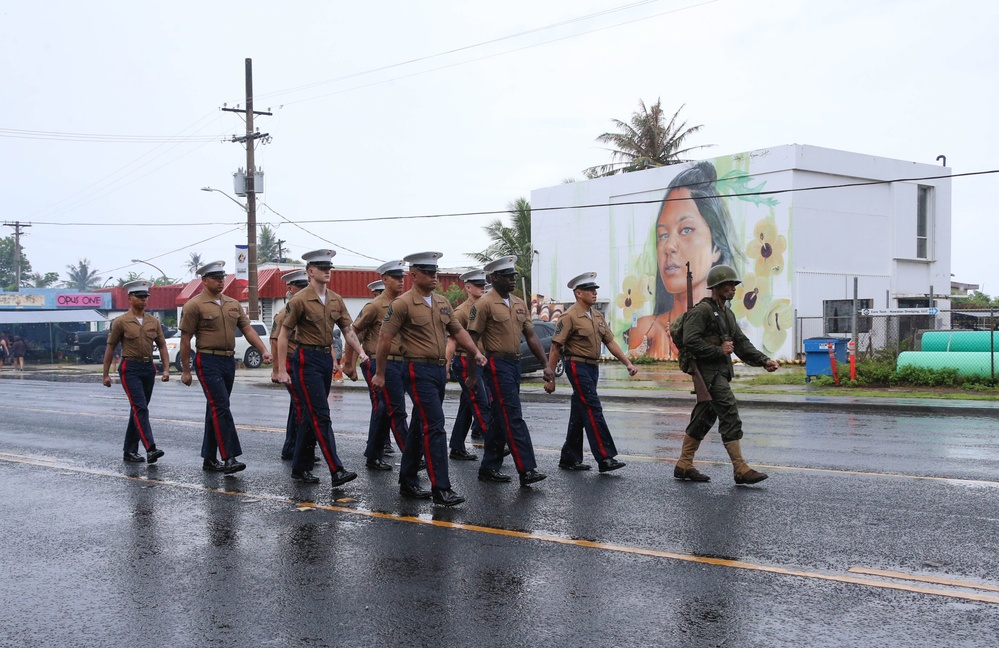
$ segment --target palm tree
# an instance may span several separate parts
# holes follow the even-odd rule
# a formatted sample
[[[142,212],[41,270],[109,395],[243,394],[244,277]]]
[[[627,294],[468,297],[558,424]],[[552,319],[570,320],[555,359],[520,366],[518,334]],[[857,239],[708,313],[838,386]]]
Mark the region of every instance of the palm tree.
[[[131,282],[146,279],[141,272],[129,271],[127,276],[119,278],[117,282],[117,286],[122,287]]]
[[[699,131],[703,125],[688,126],[686,121],[679,123],[679,114],[683,105],[668,120],[661,106],[661,98],[649,107],[640,99],[638,110],[633,113],[629,122],[611,119],[619,132],[606,132],[597,137],[596,141],[614,146],[610,150],[613,163],[591,167],[582,172],[589,178],[609,176],[621,172],[628,172],[691,161],[685,157],[690,151],[712,145],[702,145],[684,148],[688,137]]]
[[[467,256],[482,264],[503,256],[514,255],[518,257],[516,269],[523,279],[521,287],[527,294],[520,294],[524,299],[529,301],[531,293],[531,270],[533,263],[533,248],[531,242],[531,206],[526,198],[519,198],[508,205],[508,210],[512,217],[512,226],[506,227],[500,218],[483,227],[493,242],[482,252],[465,253]],[[523,291],[517,290],[518,295]]]
[[[85,292],[100,287],[102,278],[97,274],[96,270],[91,269],[91,260],[84,258],[79,260],[77,264],[67,266],[67,280],[63,281],[63,286],[69,288],[74,288],[81,292]]]
[[[196,252],[191,252],[189,255],[189,260],[185,263],[185,267],[191,276],[195,275],[198,269],[205,265],[200,254]]]
[[[37,288],[48,288],[53,286],[58,281],[59,277],[58,273],[54,272],[46,272],[44,276],[39,273],[34,273],[29,276],[27,283],[28,287]]]
[[[276,262],[281,262],[281,246],[276,232],[268,225],[260,225],[260,229],[257,247],[257,259],[258,263]]]

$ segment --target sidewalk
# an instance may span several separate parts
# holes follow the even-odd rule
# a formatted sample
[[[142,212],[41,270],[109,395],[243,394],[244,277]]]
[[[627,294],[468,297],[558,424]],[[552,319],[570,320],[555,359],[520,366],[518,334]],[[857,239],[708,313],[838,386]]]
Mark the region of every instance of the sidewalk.
[[[775,407],[814,410],[838,410],[885,413],[908,413],[919,412],[974,416],[999,416],[999,401],[943,399],[899,396],[885,397],[856,397],[846,387],[842,396],[818,395],[819,388],[808,385],[775,385],[753,386],[753,393],[740,392],[740,382],[763,370],[739,366],[733,386],[741,407]],[[602,402],[656,405],[688,409],[695,405],[689,376],[677,370],[655,365],[640,366],[638,375],[631,379],[620,364],[601,364],[599,392]],[[20,373],[6,367],[0,377],[0,386],[4,381],[20,379],[101,383],[101,369],[99,365],[64,364],[60,365],[35,365]],[[540,372],[524,375],[521,392],[523,400],[531,402],[565,402],[572,396],[571,386],[564,377],[558,379],[556,394],[545,394]],[[270,381],[270,367],[264,366],[257,369],[237,368],[236,382],[243,385],[267,389],[284,389]],[[346,379],[333,383],[332,390],[367,389],[360,375],[357,383]],[[446,389],[449,394],[460,392],[457,382],[449,382]],[[180,380],[179,372],[171,371],[171,382]]]

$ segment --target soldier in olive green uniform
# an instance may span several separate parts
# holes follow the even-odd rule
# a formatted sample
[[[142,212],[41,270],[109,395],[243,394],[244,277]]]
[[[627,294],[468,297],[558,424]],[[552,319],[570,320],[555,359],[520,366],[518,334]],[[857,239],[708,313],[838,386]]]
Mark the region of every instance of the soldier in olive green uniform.
[[[602,343],[627,369],[630,376],[635,376],[637,370],[618,345],[602,313],[594,307],[597,296],[596,272],[587,272],[573,278],[568,284],[577,301],[558,318],[547,365],[553,372],[560,356],[564,357],[565,371],[573,390],[566,440],[562,448],[559,467],[568,470],[588,470],[590,465],[582,463],[582,442],[584,429],[592,452],[598,463],[599,471],[603,473],[623,468],[626,464],[616,459],[617,450],[604,416],[596,388],[599,374],[599,360]],[[555,391],[554,375],[552,380],[544,385],[548,394]]]
[[[769,373],[779,369],[778,363],[756,349],[741,330],[727,302],[731,300],[740,281],[735,271],[730,266],[720,265],[709,270],[707,281],[712,296],[703,299],[687,314],[683,327],[683,350],[696,361],[713,400],[696,404],[687,427],[680,457],[675,467],[674,476],[678,479],[707,482],[710,478],[693,468],[694,455],[704,437],[718,419],[720,434],[733,465],[735,484],[755,484],[767,478],[766,474],[751,469],[742,458],[740,443],[743,433],[736,400],[729,385],[733,375],[731,353],[735,352],[742,361],[754,366],[763,366]]]
[[[148,406],[155,382],[155,366],[152,361],[152,349],[154,341],[160,350],[163,367],[162,380],[169,381],[169,356],[162,327],[157,318],[144,312],[151,282],[139,280],[126,284],[131,309],[113,321],[108,337],[103,366],[103,384],[107,387],[111,386],[109,370],[116,346],[120,343],[122,347],[122,358],[119,367],[119,375],[131,408],[123,450],[123,459],[127,462],[146,462],[153,464],[166,453],[156,447],[149,421]],[[138,443],[141,439],[146,451],[146,458],[138,454]]]

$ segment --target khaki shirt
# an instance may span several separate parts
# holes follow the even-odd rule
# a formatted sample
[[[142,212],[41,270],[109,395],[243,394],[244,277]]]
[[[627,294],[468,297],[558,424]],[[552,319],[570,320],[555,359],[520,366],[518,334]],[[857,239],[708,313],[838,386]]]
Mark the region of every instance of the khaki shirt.
[[[108,337],[108,346],[114,347],[120,342],[122,346],[122,358],[151,358],[154,342],[165,347],[165,337],[159,320],[151,315],[145,313],[141,326],[133,313],[128,312],[114,319]]]
[[[277,343],[286,311],[282,309],[273,317],[273,325],[270,332],[270,339]],[[287,345],[287,357],[292,357],[297,346],[296,337],[296,329],[289,330]]]
[[[363,349],[368,356],[375,358],[377,344],[385,317],[394,298],[383,292],[363,307],[353,325],[354,330],[358,335]],[[398,356],[402,355],[399,335],[393,338],[389,354]]]
[[[423,296],[414,288],[391,302],[382,325],[382,331],[399,336],[401,352],[404,357],[411,358],[445,359],[447,334],[455,335],[462,329],[454,317],[450,304],[443,296],[436,293],[431,294],[432,306],[427,304]]]
[[[577,304],[573,304],[558,319],[553,337],[553,342],[561,345],[563,354],[593,360],[598,360],[600,356],[601,343],[608,344],[613,341],[614,337],[602,313],[595,308],[583,309]]]
[[[197,350],[235,351],[235,332],[237,328],[241,330],[249,325],[249,320],[238,301],[223,294],[219,296],[222,305],[215,302],[207,291],[203,291],[183,305],[180,327],[181,332],[193,335],[196,339]]]
[[[286,306],[283,327],[296,330],[296,341],[298,345],[332,347],[334,342],[333,326],[338,325],[345,332],[353,321],[340,295],[327,288],[324,305],[311,285],[293,296]]]
[[[473,302],[469,299],[467,299],[455,308],[453,313],[454,317],[462,327],[463,329],[468,330],[469,315]],[[466,353],[462,347],[457,346],[455,351],[457,355],[462,355]],[[481,341],[481,339],[478,344],[479,350],[484,352]]]
[[[478,333],[482,348],[486,354],[499,353],[518,355],[520,351],[521,338],[524,333],[533,330],[533,325],[525,302],[511,293],[509,297],[510,306],[506,305],[502,297],[494,290],[482,296],[470,309],[468,330]]]

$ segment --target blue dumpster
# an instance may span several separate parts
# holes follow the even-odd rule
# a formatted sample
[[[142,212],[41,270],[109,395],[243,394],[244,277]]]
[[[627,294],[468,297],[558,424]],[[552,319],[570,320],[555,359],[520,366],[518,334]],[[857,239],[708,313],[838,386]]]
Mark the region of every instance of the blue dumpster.
[[[832,370],[828,350],[833,349],[837,364],[842,364],[848,362],[847,347],[849,340],[841,338],[810,338],[804,340],[806,380],[808,383],[813,376],[832,376]]]

